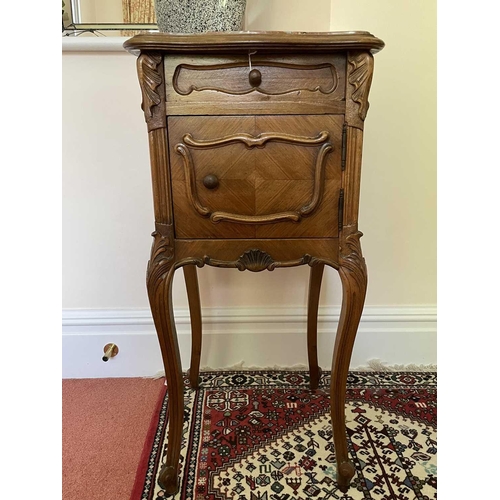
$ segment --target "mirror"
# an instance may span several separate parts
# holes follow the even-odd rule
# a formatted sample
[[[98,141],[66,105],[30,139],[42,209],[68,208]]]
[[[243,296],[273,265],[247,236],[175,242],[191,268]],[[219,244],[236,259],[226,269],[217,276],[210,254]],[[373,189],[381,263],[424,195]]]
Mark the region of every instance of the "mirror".
[[[158,31],[154,5],[154,0],[62,0],[62,36],[132,36],[140,32]]]

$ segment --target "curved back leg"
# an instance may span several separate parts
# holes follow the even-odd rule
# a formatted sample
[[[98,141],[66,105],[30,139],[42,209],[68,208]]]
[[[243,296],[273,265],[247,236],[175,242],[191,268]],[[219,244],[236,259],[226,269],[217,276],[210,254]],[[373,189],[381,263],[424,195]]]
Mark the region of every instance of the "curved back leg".
[[[311,267],[310,272],[307,317],[307,341],[308,359],[310,378],[310,389],[314,390],[318,388],[319,382],[321,375],[321,369],[318,365],[317,346],[317,335],[318,311],[319,301],[322,279],[324,268],[324,264],[320,263]]]
[[[202,343],[202,326],[201,307],[199,289],[197,274],[197,270],[195,265],[185,265],[183,269],[187,292],[190,314],[192,336],[190,368],[188,374],[191,387],[196,389],[199,385],[199,374]]]

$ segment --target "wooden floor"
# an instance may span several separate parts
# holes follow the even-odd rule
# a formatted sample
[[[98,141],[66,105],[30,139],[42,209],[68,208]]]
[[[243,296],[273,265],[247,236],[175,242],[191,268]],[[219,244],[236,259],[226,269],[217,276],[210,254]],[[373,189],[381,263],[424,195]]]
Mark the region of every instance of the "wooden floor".
[[[63,500],[108,500],[113,499],[128,500],[132,491],[137,468],[150,422],[159,399],[165,392],[164,379],[117,378],[115,379],[93,379],[63,380],[62,419]]]

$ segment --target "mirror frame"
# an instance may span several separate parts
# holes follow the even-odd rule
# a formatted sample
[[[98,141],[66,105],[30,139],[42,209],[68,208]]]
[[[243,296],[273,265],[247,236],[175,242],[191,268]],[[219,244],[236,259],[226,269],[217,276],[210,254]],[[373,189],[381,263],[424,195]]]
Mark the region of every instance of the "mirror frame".
[[[139,23],[135,24],[129,23],[81,23],[79,13],[79,0],[66,0],[66,7],[64,11],[68,14],[70,21],[67,25],[62,18],[62,36],[78,36],[85,32],[92,33],[104,31],[159,31],[157,24],[153,23]]]

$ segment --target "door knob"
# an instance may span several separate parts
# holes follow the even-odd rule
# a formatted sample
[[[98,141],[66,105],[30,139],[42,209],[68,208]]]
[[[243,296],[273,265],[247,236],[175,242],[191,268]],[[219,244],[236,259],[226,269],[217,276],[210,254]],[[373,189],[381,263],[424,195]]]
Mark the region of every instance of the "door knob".
[[[261,83],[262,79],[262,75],[260,71],[256,69],[252,69],[249,73],[249,82],[252,86],[253,87],[258,87]]]
[[[219,183],[218,177],[212,174],[210,174],[205,177],[204,176],[203,182],[204,186],[208,189],[214,189],[218,187]]]

